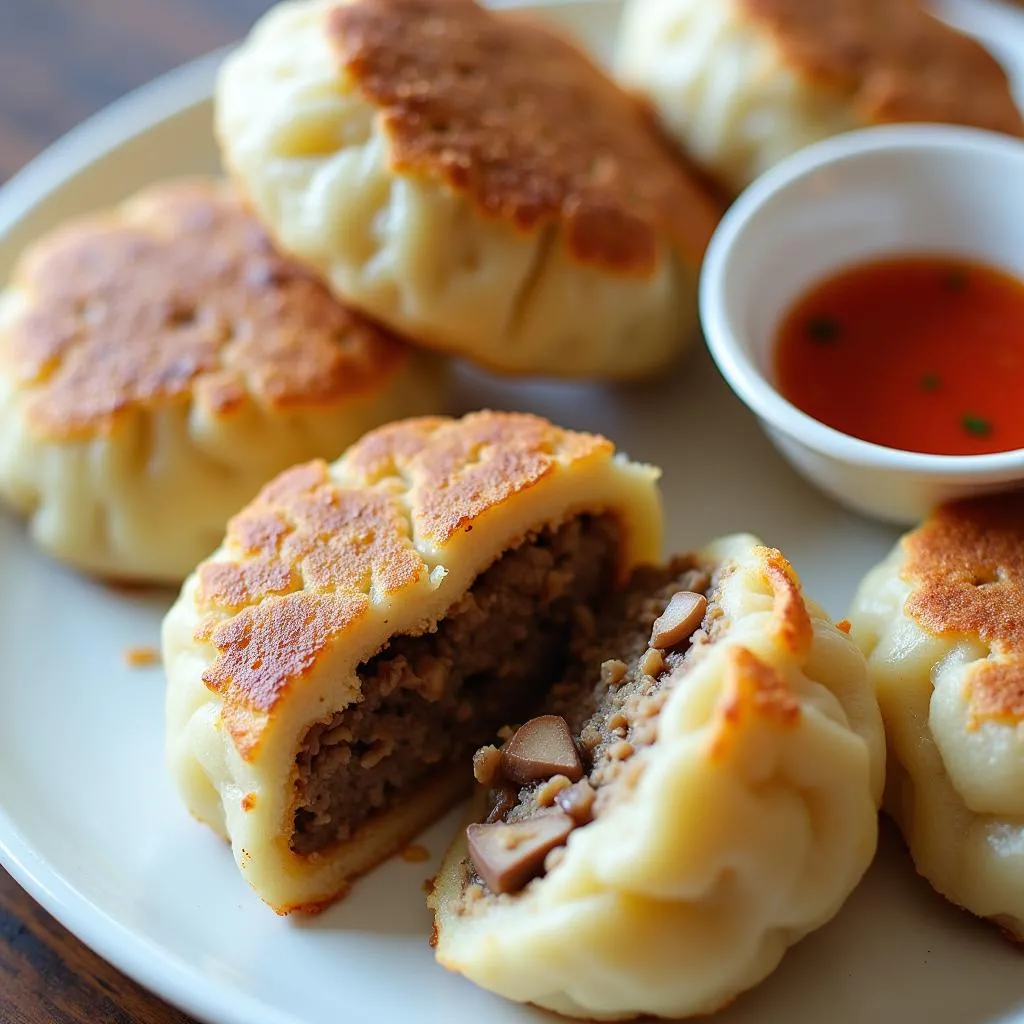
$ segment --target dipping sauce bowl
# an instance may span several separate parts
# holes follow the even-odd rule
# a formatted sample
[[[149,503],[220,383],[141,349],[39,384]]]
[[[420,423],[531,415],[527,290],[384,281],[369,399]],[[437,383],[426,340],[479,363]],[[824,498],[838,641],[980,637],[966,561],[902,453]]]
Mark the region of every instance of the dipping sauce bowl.
[[[853,437],[823,424],[789,402],[777,389],[774,346],[782,321],[793,305],[818,282],[853,264],[908,255],[935,254],[988,265],[1024,278],[1024,142],[979,130],[939,125],[900,125],[865,130],[836,137],[795,154],[753,183],[728,211],[707,249],[699,297],[703,327],[711,353],[726,381],[757,417],[777,449],[803,476],[831,496],[861,514],[902,525],[918,522],[940,502],[1024,485],[1024,449],[976,455],[934,455],[889,448]]]

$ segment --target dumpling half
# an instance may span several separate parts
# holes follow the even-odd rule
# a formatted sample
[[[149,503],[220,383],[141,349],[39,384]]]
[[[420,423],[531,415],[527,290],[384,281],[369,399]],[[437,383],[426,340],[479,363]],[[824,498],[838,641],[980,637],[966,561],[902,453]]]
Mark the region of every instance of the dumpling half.
[[[638,564],[656,559],[662,535],[656,470],[626,460],[603,437],[566,431],[524,414],[478,413],[459,420],[432,418],[401,422],[368,434],[332,466],[319,460],[287,471],[230,522],[223,546],[191,576],[164,623],[163,644],[167,679],[167,745],[171,769],[191,813],[229,838],[240,870],[261,897],[279,912],[314,908],[343,894],[351,879],[393,854],[470,787],[467,759],[509,718],[527,714],[565,664],[572,622]]]
[[[886,560],[865,577],[850,612],[854,638],[865,653],[884,719],[890,755],[885,807],[904,833],[918,871],[945,897],[973,913],[997,922],[1019,940],[1024,940],[1024,493],[954,503],[938,510],[922,526],[906,535]]]
[[[576,626],[570,668],[535,717],[475,758],[476,776],[492,792],[481,816],[451,848],[429,899],[435,913],[436,953],[441,964],[506,997],[584,1018],[616,1019],[648,1014],[670,1017],[709,1013],[769,975],[792,944],[834,916],[873,860],[884,771],[884,743],[880,718],[859,651],[816,605],[805,599],[792,569],[780,553],[744,536],[729,538],[662,568],[639,569],[622,592]]]

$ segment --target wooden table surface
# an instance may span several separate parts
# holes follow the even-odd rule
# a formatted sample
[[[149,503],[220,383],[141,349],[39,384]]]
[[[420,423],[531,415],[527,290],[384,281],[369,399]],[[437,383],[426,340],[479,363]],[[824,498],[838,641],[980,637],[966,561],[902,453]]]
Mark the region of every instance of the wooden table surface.
[[[75,124],[134,87],[187,60],[240,37],[256,17],[270,5],[270,0],[0,0],[0,182],[7,179],[32,157]],[[154,998],[88,950],[37,905],[0,868],[0,1023],[5,1024],[189,1024],[190,1019]]]

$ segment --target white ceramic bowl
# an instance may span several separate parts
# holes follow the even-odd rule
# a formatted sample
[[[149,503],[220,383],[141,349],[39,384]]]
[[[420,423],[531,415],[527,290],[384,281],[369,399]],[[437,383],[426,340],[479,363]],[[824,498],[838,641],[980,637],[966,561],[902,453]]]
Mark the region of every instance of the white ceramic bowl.
[[[773,344],[779,323],[793,302],[822,277],[854,262],[890,255],[933,252],[976,259],[1024,277],[1024,142],[973,129],[934,125],[880,127],[843,135],[801,151],[768,172],[743,193],[724,218],[709,247],[702,274],[700,302],[705,335],[714,358],[726,380],[757,417],[776,447],[803,476],[839,501],[863,514],[902,524],[917,522],[941,501],[1007,488],[1024,480],[1024,449],[977,456],[939,456],[895,450],[850,437],[813,419],[786,400],[774,387]]]

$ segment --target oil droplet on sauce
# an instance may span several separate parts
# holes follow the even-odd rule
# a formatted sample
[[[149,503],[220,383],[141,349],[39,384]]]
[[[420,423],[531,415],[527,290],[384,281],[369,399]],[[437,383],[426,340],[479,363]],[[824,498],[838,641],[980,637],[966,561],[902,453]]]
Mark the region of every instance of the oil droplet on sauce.
[[[911,256],[852,266],[821,282],[798,301],[785,317],[776,342],[776,379],[783,396],[812,417],[847,434],[891,448],[932,454],[969,455],[1024,448],[1024,282],[995,268],[945,257]]]

